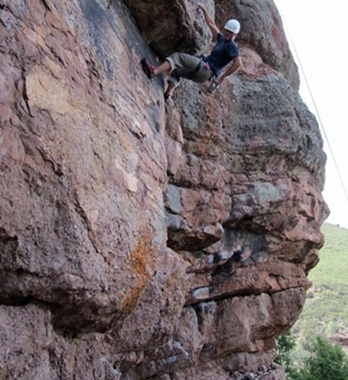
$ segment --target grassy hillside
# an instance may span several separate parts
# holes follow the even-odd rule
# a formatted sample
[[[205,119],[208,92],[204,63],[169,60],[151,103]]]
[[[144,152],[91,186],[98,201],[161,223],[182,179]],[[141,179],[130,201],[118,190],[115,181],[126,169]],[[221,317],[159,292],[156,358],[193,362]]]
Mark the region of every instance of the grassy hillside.
[[[308,346],[308,342],[315,336],[319,335],[328,339],[334,343],[338,343],[339,337],[348,333],[348,230],[335,225],[323,224],[322,231],[325,237],[325,244],[320,253],[320,263],[309,273],[309,278],[312,283],[312,287],[308,290],[306,303],[300,318],[293,327],[292,331],[297,343],[297,358],[301,357],[304,349]]]

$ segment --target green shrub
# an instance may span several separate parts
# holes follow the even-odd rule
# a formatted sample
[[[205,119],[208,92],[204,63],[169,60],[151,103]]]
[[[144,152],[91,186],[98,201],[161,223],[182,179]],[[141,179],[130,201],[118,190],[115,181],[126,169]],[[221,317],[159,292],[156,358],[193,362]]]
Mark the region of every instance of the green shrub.
[[[304,367],[301,371],[301,380],[348,380],[348,360],[344,352],[341,347],[337,345],[333,346],[330,342],[320,337],[316,337],[311,348],[311,354],[305,361]]]
[[[277,338],[277,356],[275,361],[284,367],[286,372],[287,380],[348,380],[348,359],[342,348],[338,345],[333,345],[327,340],[318,336],[313,340],[311,344],[308,344],[303,353],[305,358],[303,363],[295,361],[293,355],[296,342],[290,331]]]
[[[287,380],[301,380],[299,372],[295,367],[292,361],[291,353],[294,349],[296,345],[295,339],[292,336],[290,330],[277,338],[277,353],[276,362],[284,367],[286,372]]]

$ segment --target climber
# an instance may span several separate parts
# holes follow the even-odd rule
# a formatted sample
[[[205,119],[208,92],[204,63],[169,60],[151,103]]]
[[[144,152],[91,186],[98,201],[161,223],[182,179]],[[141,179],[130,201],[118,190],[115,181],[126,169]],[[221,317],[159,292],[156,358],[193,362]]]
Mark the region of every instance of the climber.
[[[219,86],[226,78],[237,71],[242,65],[237,45],[234,41],[240,30],[240,24],[236,19],[231,19],[225,24],[223,35],[219,30],[214,21],[208,13],[204,5],[200,4],[198,6],[203,13],[205,20],[213,35],[213,40],[217,41],[210,55],[198,57],[183,53],[174,53],[167,57],[161,65],[154,67],[145,57],[141,61],[142,67],[149,79],[156,75],[164,73],[170,73],[170,77],[168,81],[168,86],[164,95],[166,101],[173,93],[175,88],[179,83],[181,78],[186,78],[198,83],[203,83],[211,79],[215,79]],[[222,69],[229,65],[226,70],[221,75]]]

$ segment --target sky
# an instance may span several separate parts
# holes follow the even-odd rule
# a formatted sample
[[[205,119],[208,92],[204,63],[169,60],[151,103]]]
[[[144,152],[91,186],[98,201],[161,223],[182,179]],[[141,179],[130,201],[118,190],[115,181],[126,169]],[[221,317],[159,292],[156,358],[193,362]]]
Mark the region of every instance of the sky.
[[[346,1],[342,0],[292,0],[274,0],[282,17],[289,44],[299,68],[301,81],[300,92],[302,98],[312,112],[316,115],[324,141],[324,150],[327,154],[326,175],[326,182],[323,196],[330,209],[331,213],[326,222],[348,228],[348,132],[348,54],[347,41],[348,35]]]

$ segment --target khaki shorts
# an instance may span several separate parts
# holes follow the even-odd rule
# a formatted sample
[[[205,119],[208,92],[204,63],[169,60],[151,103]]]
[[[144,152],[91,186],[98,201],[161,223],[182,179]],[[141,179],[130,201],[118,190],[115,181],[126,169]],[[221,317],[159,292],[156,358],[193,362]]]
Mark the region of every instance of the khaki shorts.
[[[211,78],[213,74],[208,64],[199,58],[185,53],[174,53],[165,59],[170,63],[171,69],[171,75],[168,81],[172,83],[176,86],[179,84],[181,78],[186,78],[198,83],[203,83]],[[195,71],[200,63],[199,71]]]

